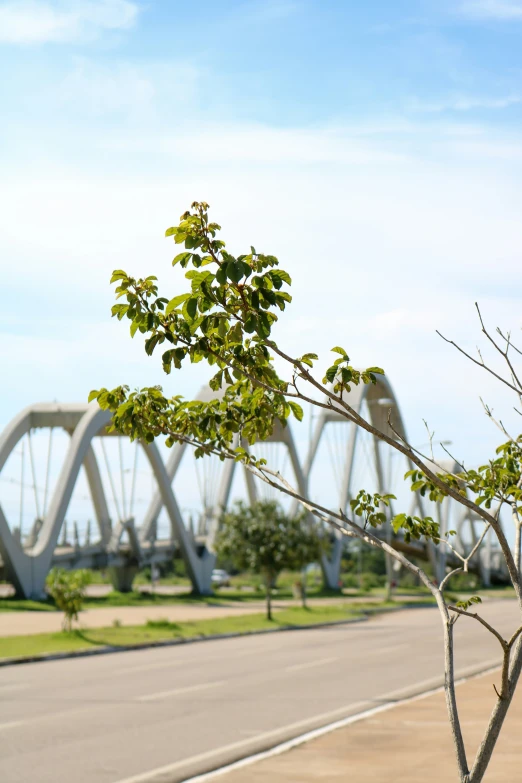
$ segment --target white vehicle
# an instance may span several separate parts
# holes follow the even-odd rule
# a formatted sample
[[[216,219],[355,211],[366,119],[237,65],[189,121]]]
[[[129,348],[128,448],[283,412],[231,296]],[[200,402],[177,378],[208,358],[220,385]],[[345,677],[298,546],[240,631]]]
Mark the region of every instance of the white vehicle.
[[[211,582],[214,587],[230,587],[230,576],[225,570],[219,569],[213,569],[211,577]]]

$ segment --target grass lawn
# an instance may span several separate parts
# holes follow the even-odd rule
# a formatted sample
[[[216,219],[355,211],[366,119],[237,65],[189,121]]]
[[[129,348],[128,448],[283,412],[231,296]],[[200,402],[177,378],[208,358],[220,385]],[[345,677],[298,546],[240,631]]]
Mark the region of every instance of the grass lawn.
[[[359,617],[368,608],[376,609],[374,605],[362,606],[344,605],[304,608],[292,608],[275,611],[273,621],[268,621],[263,614],[255,614],[189,622],[172,623],[167,620],[154,620],[140,626],[124,626],[82,630],[76,630],[70,633],[63,632],[0,638],[0,658],[38,655],[46,653],[83,650],[104,646],[127,646],[166,640],[202,637],[216,634],[239,633],[247,633],[256,630],[275,629],[287,626],[304,626],[312,624],[334,622]],[[380,609],[388,605],[380,603]]]

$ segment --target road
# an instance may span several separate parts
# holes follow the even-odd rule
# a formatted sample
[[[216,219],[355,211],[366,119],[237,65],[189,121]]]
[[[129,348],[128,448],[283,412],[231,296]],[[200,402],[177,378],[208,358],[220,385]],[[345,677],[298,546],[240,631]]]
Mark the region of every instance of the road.
[[[437,609],[419,609],[384,615],[368,622],[328,628],[199,643],[174,647],[42,663],[0,669],[0,779],[5,783],[172,783],[274,744],[323,724],[440,683],[442,662],[441,627]],[[462,617],[456,625],[457,672],[462,675],[500,660],[499,644],[478,622]],[[480,610],[506,635],[517,627],[517,609],[514,601],[487,602]]]

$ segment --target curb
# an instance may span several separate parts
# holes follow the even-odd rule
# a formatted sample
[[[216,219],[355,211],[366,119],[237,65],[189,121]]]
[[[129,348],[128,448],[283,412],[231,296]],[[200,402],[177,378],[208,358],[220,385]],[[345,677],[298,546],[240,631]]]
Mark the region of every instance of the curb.
[[[385,607],[381,609],[368,609],[361,612],[361,616],[349,619],[298,626],[282,626],[278,628],[220,634],[215,634],[184,639],[169,639],[122,646],[105,646],[95,649],[89,649],[67,652],[61,652],[28,656],[22,656],[0,659],[0,668],[4,667],[34,663],[102,655],[148,649],[158,648],[220,640],[293,631],[300,631],[345,625],[365,622],[375,615],[384,614],[413,609],[427,609],[436,608],[436,604],[431,605],[412,603],[397,607]]]
[[[325,735],[393,709],[444,692],[444,684],[425,690],[415,691],[401,699],[393,700],[379,706],[370,708],[311,730],[290,739],[225,764],[182,780],[181,783],[206,783],[229,773],[255,764],[266,759],[281,755]],[[501,664],[476,669],[455,680],[455,686],[460,686],[472,680],[480,678],[501,669]],[[155,770],[144,775],[118,782],[120,783],[153,783]]]

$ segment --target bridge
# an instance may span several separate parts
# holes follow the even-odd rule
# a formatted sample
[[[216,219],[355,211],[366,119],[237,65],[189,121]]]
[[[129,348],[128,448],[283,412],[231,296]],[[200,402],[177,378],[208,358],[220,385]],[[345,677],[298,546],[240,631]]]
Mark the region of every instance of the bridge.
[[[50,567],[108,569],[114,588],[128,592],[139,569],[182,557],[194,590],[202,595],[211,591],[211,575],[215,560],[213,545],[221,513],[238,494],[236,473],[244,473],[244,491],[250,502],[269,497],[271,492],[238,463],[210,457],[195,461],[188,446],[179,443],[168,452],[158,443],[134,442],[109,431],[110,413],[100,409],[96,403],[38,403],[25,409],[9,423],[0,437],[0,577],[12,583],[20,596],[41,596]],[[254,452],[282,473],[303,494],[336,508],[348,509],[350,499],[360,488],[397,494],[397,506],[411,514],[433,515],[440,523],[442,536],[449,529],[456,530],[455,545],[462,555],[470,552],[484,528],[481,519],[449,499],[437,507],[406,487],[401,476],[411,465],[400,454],[333,412],[323,410],[311,424],[307,458],[301,461],[291,425],[276,428],[269,440],[255,445]],[[388,381],[381,377],[375,386],[356,387],[347,398],[351,405],[382,431],[390,433],[388,415],[399,435],[406,436],[399,406]],[[431,562],[438,581],[456,558],[447,548],[423,541],[407,544],[386,525],[381,532],[396,548]],[[508,580],[500,552],[488,533],[483,547],[474,556],[469,568],[478,572],[485,583]],[[343,540],[332,534],[331,554],[321,562],[326,585],[338,586]],[[198,486],[200,501],[195,521],[183,498]],[[82,526],[70,516],[77,512],[80,492],[80,507],[88,502],[93,514]],[[192,465],[192,479],[180,481],[181,469]],[[215,394],[205,387],[197,399],[209,399]],[[137,492],[144,507],[137,513]],[[443,467],[454,471],[454,462]]]

